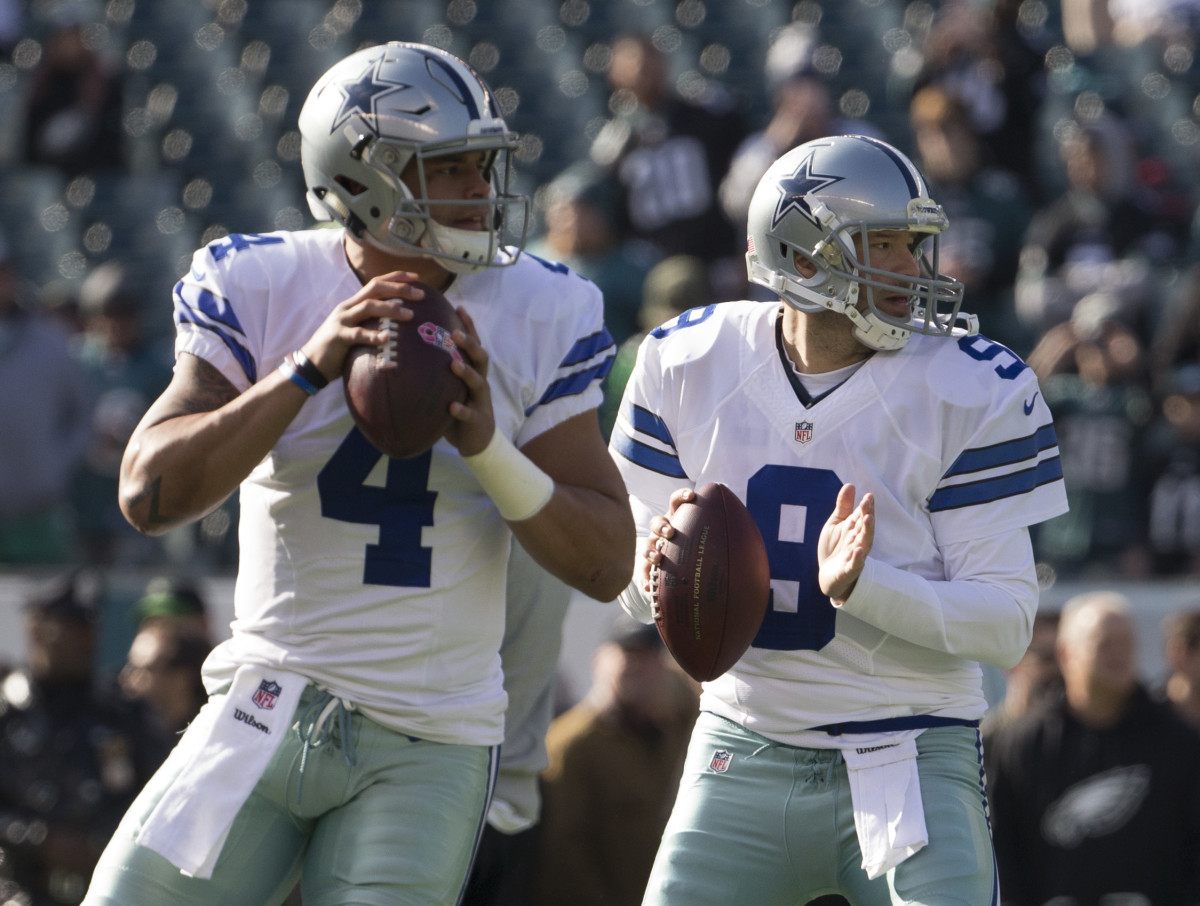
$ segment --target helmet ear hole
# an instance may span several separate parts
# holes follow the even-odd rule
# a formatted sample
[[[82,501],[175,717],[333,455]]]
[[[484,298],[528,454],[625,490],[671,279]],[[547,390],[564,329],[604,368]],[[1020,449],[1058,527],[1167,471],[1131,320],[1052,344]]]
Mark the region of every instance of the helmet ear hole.
[[[344,188],[351,196],[357,196],[369,190],[367,186],[343,174],[339,174],[334,177],[334,181]]]
[[[805,280],[810,279],[818,274],[819,268],[810,257],[797,250],[792,252],[792,261],[795,269]]]

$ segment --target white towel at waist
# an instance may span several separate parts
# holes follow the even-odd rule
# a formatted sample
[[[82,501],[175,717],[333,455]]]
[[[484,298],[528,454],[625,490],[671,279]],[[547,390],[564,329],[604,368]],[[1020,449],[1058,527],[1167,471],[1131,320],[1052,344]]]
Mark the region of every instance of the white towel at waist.
[[[856,829],[862,855],[862,866],[870,879],[877,878],[925,846],[928,842],[918,775],[916,738],[920,730],[903,733],[888,744],[843,748],[842,753],[847,765]]]
[[[274,755],[290,726],[307,679],[292,673],[250,665],[240,667],[225,698],[215,697],[202,709],[170,757],[185,760],[182,769],[138,833],[137,842],[163,855],[184,873],[201,878],[209,878],[235,818]]]

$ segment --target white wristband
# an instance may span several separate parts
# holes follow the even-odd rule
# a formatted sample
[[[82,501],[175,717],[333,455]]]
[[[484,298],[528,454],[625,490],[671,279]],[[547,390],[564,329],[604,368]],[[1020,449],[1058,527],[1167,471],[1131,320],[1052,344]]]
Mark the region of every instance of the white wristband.
[[[515,447],[500,431],[496,430],[488,444],[481,452],[463,459],[497,507],[501,515],[508,521],[522,521],[538,513],[549,501],[553,495],[555,486],[552,478]]]

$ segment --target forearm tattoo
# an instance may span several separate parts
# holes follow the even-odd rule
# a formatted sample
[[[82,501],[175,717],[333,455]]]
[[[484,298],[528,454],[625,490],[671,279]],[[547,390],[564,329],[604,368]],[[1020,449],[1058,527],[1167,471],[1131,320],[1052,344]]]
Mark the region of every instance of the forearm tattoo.
[[[194,358],[155,405],[155,411],[147,427],[157,426],[182,416],[196,415],[215,411],[239,396],[237,390],[219,370],[204,360]],[[162,511],[160,504],[163,474],[146,474],[140,491],[126,497],[126,504],[129,509],[144,512],[147,525],[160,527],[178,522]]]
[[[146,520],[149,525],[158,526],[169,524],[173,521],[162,515],[159,505],[159,501],[162,477],[158,475],[146,484],[144,489],[141,493],[127,497],[127,507],[131,510],[146,509]]]

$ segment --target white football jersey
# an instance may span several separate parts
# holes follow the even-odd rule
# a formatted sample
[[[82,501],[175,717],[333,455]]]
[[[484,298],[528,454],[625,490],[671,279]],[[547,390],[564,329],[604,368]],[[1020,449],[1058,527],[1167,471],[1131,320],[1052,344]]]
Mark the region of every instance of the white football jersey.
[[[254,663],[295,671],[360,708],[374,720],[406,734],[440,742],[492,745],[501,742],[505,704],[499,653],[505,613],[505,575],[511,531],[454,448],[443,439],[422,456],[393,460],[378,452],[355,427],[338,381],[308,400],[272,450],[240,488],[240,559],[231,638],[218,646],[204,668],[210,691],[228,682],[239,664]],[[227,236],[196,252],[190,271],[175,288],[176,350],[210,361],[242,392],[279,366],[285,356],[307,341],[335,305],[362,289],[342,250],[342,229]],[[445,295],[472,316],[490,357],[489,377],[497,429],[519,447],[547,429],[596,406],[615,349],[603,325],[602,296],[593,284],[561,265],[525,255],[515,265],[457,277]]]
[[[729,486],[745,503],[765,537],[772,577],[769,610],[753,645],[730,671],[704,687],[701,705],[768,737],[793,744],[811,744],[803,730],[848,721],[870,721],[925,713],[974,720],[986,710],[978,659],[965,658],[952,644],[917,644],[912,639],[960,639],[991,632],[980,612],[971,614],[972,589],[952,612],[905,614],[898,595],[891,613],[872,623],[834,606],[817,584],[816,544],[842,483],[854,483],[858,499],[870,491],[876,499],[876,529],[869,561],[932,582],[949,581],[946,549],[1018,532],[1028,553],[1026,527],[1065,511],[1066,502],[1052,420],[1031,370],[1007,349],[979,335],[952,339],[914,334],[902,350],[874,354],[836,388],[812,399],[782,348],[779,303],[728,302],[688,311],[649,334],[640,349],[609,447],[630,491],[641,540],[653,515],[667,512],[671,491],[716,480]],[[1016,621],[1008,642],[1025,631],[1037,598],[1034,593],[1028,611],[995,618]],[[1015,566],[1033,589],[1032,561]]]

